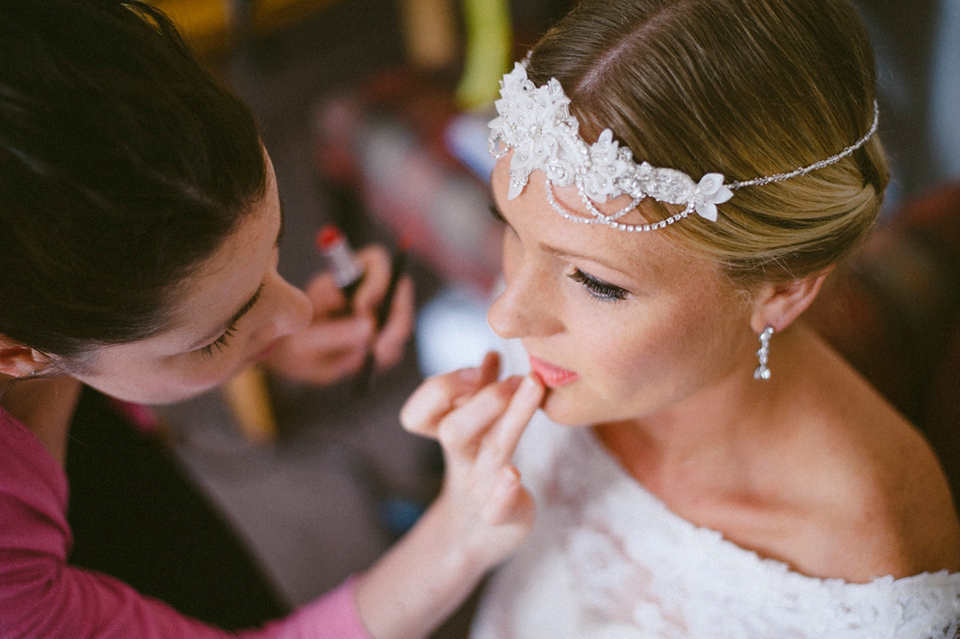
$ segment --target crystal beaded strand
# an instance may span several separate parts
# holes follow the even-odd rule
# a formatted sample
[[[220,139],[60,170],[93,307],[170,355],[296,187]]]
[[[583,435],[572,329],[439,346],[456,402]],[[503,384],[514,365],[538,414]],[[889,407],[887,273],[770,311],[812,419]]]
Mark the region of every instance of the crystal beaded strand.
[[[768,380],[771,376],[771,372],[767,365],[769,356],[769,350],[770,340],[774,332],[774,327],[767,325],[759,336],[761,345],[756,354],[759,362],[759,366],[754,372],[753,377],[758,380]]]

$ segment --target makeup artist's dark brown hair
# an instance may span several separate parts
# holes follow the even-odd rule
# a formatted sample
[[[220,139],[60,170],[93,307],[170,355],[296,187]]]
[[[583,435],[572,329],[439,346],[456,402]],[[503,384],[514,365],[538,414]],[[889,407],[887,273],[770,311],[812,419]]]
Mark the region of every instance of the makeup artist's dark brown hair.
[[[114,0],[0,0],[0,334],[52,355],[75,359],[98,345],[134,341],[163,332],[178,284],[215,251],[266,189],[266,165],[255,120],[250,110],[195,59],[167,17],[145,3]]]

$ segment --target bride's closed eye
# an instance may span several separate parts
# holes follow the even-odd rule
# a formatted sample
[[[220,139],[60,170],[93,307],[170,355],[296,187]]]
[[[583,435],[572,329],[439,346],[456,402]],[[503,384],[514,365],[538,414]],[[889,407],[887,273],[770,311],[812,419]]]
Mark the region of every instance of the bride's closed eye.
[[[617,301],[626,299],[629,292],[622,288],[599,279],[582,271],[578,268],[574,268],[573,272],[568,275],[572,280],[583,285],[584,287],[591,296],[602,301]]]

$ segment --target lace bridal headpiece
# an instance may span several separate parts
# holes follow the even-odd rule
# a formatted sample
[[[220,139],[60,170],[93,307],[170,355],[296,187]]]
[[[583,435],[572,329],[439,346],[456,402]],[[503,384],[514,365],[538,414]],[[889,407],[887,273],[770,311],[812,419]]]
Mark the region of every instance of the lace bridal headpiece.
[[[831,157],[792,171],[728,184],[721,173],[705,173],[697,183],[689,175],[674,169],[653,167],[648,162],[635,163],[629,149],[618,145],[610,129],[605,129],[594,144],[588,145],[578,134],[578,121],[569,112],[570,101],[555,78],[538,88],[527,77],[525,63],[519,63],[501,81],[501,98],[494,103],[500,116],[490,122],[490,153],[499,160],[513,148],[514,154],[510,162],[508,199],[513,199],[522,192],[532,172],[538,168],[546,175],[546,196],[553,208],[565,218],[585,224],[601,223],[624,231],[650,231],[662,228],[694,213],[714,222],[717,217],[717,206],[733,197],[735,190],[747,186],[757,186],[801,176],[839,161],[865,144],[876,132],[878,124],[878,107],[874,102],[874,118],[870,129],[860,140]],[[648,196],[662,202],[686,206],[683,210],[663,220],[648,224],[626,224],[618,222]],[[573,214],[565,209],[555,200],[553,186],[565,187],[575,185],[590,217]],[[631,203],[613,214],[604,214],[593,205],[621,195],[630,195]]]

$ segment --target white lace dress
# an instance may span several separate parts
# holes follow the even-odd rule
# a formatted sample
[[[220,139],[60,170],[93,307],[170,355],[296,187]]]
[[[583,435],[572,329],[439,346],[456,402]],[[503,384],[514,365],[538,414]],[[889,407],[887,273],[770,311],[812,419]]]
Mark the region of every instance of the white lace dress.
[[[864,584],[808,577],[790,570],[783,562],[765,559],[726,540],[716,531],[696,526],[676,515],[637,482],[606,452],[589,429],[558,426],[539,412],[521,441],[516,460],[537,502],[537,523],[531,537],[518,554],[496,573],[487,590],[471,634],[472,639],[907,639],[954,638],[960,626],[960,573],[927,573],[902,579],[880,578]]]

